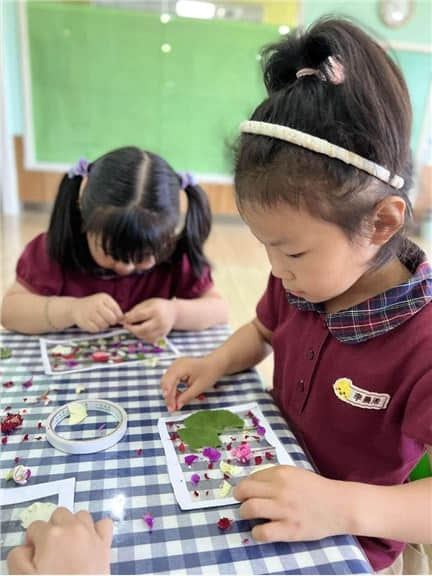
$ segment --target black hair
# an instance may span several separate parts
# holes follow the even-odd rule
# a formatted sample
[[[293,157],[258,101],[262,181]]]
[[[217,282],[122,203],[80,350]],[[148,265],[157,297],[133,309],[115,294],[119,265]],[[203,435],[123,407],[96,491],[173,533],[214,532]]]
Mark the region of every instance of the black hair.
[[[158,263],[178,259],[186,252],[195,274],[199,277],[205,266],[209,265],[203,251],[203,245],[210,232],[211,224],[211,214],[206,194],[198,185],[185,185],[188,204],[184,225],[179,235],[175,232],[180,220],[180,198],[181,178],[162,157],[135,147],[124,147],[109,152],[89,165],[88,180],[80,195],[82,176],[69,177],[66,173],[61,181],[51,216],[48,232],[48,254],[63,267],[80,270],[90,271],[96,268],[88,247],[87,233],[95,234],[100,240],[103,251],[117,261],[138,263],[151,253]]]
[[[296,207],[304,206],[313,214],[340,226],[351,240],[357,235],[377,204],[386,196],[397,195],[403,198],[407,207],[405,224],[412,213],[408,193],[412,184],[412,162],[409,142],[411,127],[411,106],[407,87],[401,71],[378,43],[349,20],[326,17],[319,20],[305,32],[294,31],[276,44],[266,47],[263,51],[263,74],[268,96],[254,111],[251,120],[284,125],[327,140],[356,153],[387,168],[392,175],[397,174],[404,178],[404,186],[398,190],[368,174],[343,162],[277,139],[253,134],[242,134],[236,152],[235,177],[236,197],[240,212],[245,202],[254,202],[269,207],[281,201],[287,202]],[[391,259],[399,250],[403,236],[404,226],[380,249],[373,264],[378,267]],[[330,56],[343,66],[344,78],[343,83],[335,84],[329,60]],[[296,71],[306,67],[318,70],[318,74],[297,78]]]

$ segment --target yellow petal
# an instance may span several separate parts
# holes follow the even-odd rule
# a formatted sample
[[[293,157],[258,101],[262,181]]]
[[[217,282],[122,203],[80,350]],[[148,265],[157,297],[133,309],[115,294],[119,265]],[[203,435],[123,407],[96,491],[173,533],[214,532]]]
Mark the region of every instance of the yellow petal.
[[[224,498],[228,496],[231,491],[232,487],[226,480],[224,480],[222,485],[220,488],[219,492],[219,496],[220,498]]]
[[[83,421],[87,416],[87,411],[85,405],[80,403],[71,404],[68,408],[69,408],[69,425],[74,425],[79,423]]]

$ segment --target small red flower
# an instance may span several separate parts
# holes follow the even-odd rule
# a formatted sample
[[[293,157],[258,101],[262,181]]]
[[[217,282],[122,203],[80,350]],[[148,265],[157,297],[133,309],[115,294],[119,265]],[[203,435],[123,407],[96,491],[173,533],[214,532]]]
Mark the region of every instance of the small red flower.
[[[265,456],[267,460],[271,460],[273,459],[273,455],[269,452],[265,452]]]
[[[14,461],[16,462],[14,463],[18,463],[20,460],[20,459],[17,455],[17,457],[15,457]]]
[[[185,446],[183,442],[178,446],[178,450],[181,452],[185,452]]]
[[[220,530],[225,531],[229,530],[231,528],[233,521],[233,520],[226,517],[223,517],[218,520],[217,525]]]
[[[262,462],[262,457],[260,456],[256,456],[254,460],[255,460],[255,464],[258,465],[260,465]]]
[[[3,445],[7,444],[8,440],[8,438],[9,437],[6,436],[2,437],[2,445]]]
[[[226,450],[229,451],[230,451],[232,447],[232,443],[231,442],[226,445]]]
[[[22,425],[23,421],[22,417],[19,413],[15,414],[11,413],[7,413],[7,415],[5,419],[1,421],[1,433],[8,434],[14,430],[18,427]]]
[[[208,465],[208,469],[213,469],[213,462],[210,462]]]
[[[12,381],[6,381],[8,382],[4,382],[3,385],[4,388],[9,388],[13,386],[14,384],[14,382]]]
[[[27,441],[29,438],[29,434],[25,434],[23,438],[22,437],[22,441]]]

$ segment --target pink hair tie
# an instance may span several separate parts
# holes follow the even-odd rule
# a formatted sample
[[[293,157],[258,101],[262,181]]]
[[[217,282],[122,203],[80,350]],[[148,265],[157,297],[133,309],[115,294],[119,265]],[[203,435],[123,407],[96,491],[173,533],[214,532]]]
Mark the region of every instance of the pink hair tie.
[[[328,81],[332,84],[337,85],[343,83],[345,79],[345,73],[343,64],[333,56],[329,56],[327,60],[326,67],[328,77]],[[307,68],[302,68],[296,72],[296,77],[301,78],[307,76],[317,76],[321,81],[326,81],[327,79],[323,72],[319,69]]]
[[[325,79],[323,74],[320,70],[311,68],[302,68],[296,72],[296,77],[298,78],[302,78],[302,77],[315,75],[316,76],[321,80]]]

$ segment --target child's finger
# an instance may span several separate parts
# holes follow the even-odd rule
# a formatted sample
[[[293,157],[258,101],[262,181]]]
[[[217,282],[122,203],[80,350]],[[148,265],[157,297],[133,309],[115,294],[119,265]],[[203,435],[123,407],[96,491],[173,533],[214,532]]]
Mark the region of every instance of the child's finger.
[[[189,380],[189,376],[185,372],[182,366],[182,362],[174,362],[171,366],[165,373],[162,378],[160,383],[168,410],[171,411],[176,411],[176,406],[177,386],[181,381],[185,382]]]
[[[252,530],[252,536],[256,541],[261,542],[272,542],[281,540],[281,534],[286,533],[286,528],[283,523],[279,520],[275,521],[271,521],[255,526]]]
[[[273,499],[261,498],[252,498],[243,502],[239,509],[240,517],[245,520],[250,520],[260,518],[264,518],[270,520],[282,520],[283,516],[282,509],[279,503]]]
[[[128,323],[124,323],[124,327],[138,338],[143,340],[151,344],[151,342],[148,338],[148,334],[150,331],[148,325],[150,321],[149,321],[138,324]]]
[[[194,399],[202,393],[206,391],[208,387],[206,382],[203,382],[198,379],[186,389],[186,390],[178,395],[176,399],[176,404],[177,410],[181,410],[182,407],[189,402]]]
[[[115,312],[108,306],[106,305],[105,304],[103,309],[102,314],[106,322],[110,325],[117,323],[119,319]]]
[[[148,320],[152,317],[151,311],[145,302],[144,302],[128,311],[124,316],[124,321],[129,324],[141,322]]]
[[[106,301],[104,301],[104,305],[111,310],[115,317],[115,320],[118,321],[124,317],[123,312],[120,307],[118,303],[112,298],[111,298]]]
[[[270,482],[259,481],[259,472],[252,477],[248,477],[238,483],[233,492],[234,498],[240,501],[243,501],[252,498],[272,498],[274,495],[274,489]]]
[[[95,523],[95,529],[98,534],[104,542],[110,546],[112,542],[113,534],[113,521],[107,517],[102,519]]]
[[[34,550],[32,546],[25,545],[16,547],[9,552],[7,559],[8,570],[9,574],[36,574],[37,570],[33,562]]]

